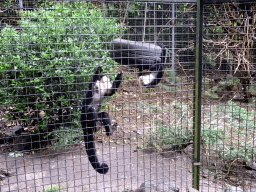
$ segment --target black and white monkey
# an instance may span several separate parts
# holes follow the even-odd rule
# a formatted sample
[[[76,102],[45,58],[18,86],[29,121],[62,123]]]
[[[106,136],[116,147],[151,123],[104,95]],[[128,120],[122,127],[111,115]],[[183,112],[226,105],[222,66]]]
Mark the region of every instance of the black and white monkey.
[[[110,136],[116,128],[116,124],[111,125],[111,121],[108,113],[104,111],[103,112],[99,112],[101,108],[104,98],[115,94],[120,85],[122,80],[123,72],[118,73],[118,74],[112,83],[108,77],[101,74],[102,70],[102,66],[99,66],[93,76],[89,85],[89,89],[85,91],[85,96],[82,104],[81,119],[81,123],[84,134],[84,138],[86,151],[90,162],[93,167],[98,173],[102,174],[106,174],[109,169],[108,165],[104,163],[100,164],[96,154],[94,135],[93,133],[97,131],[96,128],[96,123],[98,122],[105,127],[107,137]]]
[[[163,77],[164,73],[164,69],[167,57],[167,49],[164,44],[160,43],[154,44],[141,42],[122,39],[118,38],[113,40],[112,44],[113,50],[111,57],[117,62],[124,65],[128,65],[130,67],[139,69],[139,81],[146,87],[154,87],[160,82]],[[145,74],[145,70],[148,70],[148,74]]]
[[[158,44],[162,49],[161,55],[160,57],[160,61],[156,61],[156,63],[152,65],[143,65],[143,69],[141,66],[139,69],[140,73],[139,74],[139,80],[144,86],[148,87],[152,87],[156,86],[160,82],[163,77],[164,73],[164,66],[166,62],[167,51],[165,46],[162,44]],[[145,69],[149,69],[149,71],[150,73],[146,75],[143,75],[142,70]]]

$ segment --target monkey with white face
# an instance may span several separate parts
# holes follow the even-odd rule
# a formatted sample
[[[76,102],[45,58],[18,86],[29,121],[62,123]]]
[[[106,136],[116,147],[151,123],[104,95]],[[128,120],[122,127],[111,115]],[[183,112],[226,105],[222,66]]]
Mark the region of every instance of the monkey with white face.
[[[111,125],[111,121],[108,113],[104,111],[103,112],[99,112],[102,106],[103,101],[105,97],[111,96],[115,94],[120,85],[122,80],[123,72],[118,73],[118,74],[112,83],[108,77],[101,74],[102,70],[102,66],[99,66],[91,80],[88,91],[86,90],[84,99],[82,104],[81,121],[82,127],[84,134],[84,138],[86,151],[90,162],[93,167],[98,173],[105,174],[107,173],[109,169],[108,165],[104,163],[100,164],[96,154],[95,144],[94,137],[93,133],[97,131],[96,127],[96,123],[98,122],[105,127],[107,137],[110,136],[116,128],[116,124]]]

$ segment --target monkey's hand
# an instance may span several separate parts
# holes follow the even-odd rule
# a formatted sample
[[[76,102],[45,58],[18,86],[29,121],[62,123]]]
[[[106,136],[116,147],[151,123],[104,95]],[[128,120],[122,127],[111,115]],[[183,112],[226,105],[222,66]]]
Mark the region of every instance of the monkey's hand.
[[[117,81],[121,81],[123,76],[123,71],[122,71],[117,74],[119,75],[117,75],[115,80]]]
[[[115,124],[111,125],[110,129],[111,127],[110,132],[110,133],[106,135],[111,136],[117,129],[117,123],[113,123]]]
[[[99,74],[101,73],[103,69],[103,65],[99,65],[97,69],[96,73]]]

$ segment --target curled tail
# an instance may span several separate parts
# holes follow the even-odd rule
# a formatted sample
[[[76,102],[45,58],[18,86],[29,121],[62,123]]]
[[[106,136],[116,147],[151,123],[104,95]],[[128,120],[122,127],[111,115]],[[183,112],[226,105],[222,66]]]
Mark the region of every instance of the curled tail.
[[[96,171],[101,174],[105,174],[107,173],[109,169],[108,165],[104,163],[100,164],[98,159],[96,155],[96,151],[95,147],[94,138],[93,134],[88,134],[84,136],[86,152],[87,152],[88,158],[91,164]]]

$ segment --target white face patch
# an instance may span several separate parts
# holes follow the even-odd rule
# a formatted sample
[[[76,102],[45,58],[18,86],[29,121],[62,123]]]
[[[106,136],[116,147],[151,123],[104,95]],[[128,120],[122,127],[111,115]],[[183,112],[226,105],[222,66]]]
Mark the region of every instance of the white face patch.
[[[100,95],[104,95],[106,92],[112,88],[112,83],[108,77],[104,76],[103,76],[99,82],[98,80],[95,84],[95,86],[99,91]]]
[[[143,83],[143,85],[147,85],[151,83],[156,77],[156,73],[151,73],[151,74],[143,76],[141,76],[139,77],[139,81]]]

